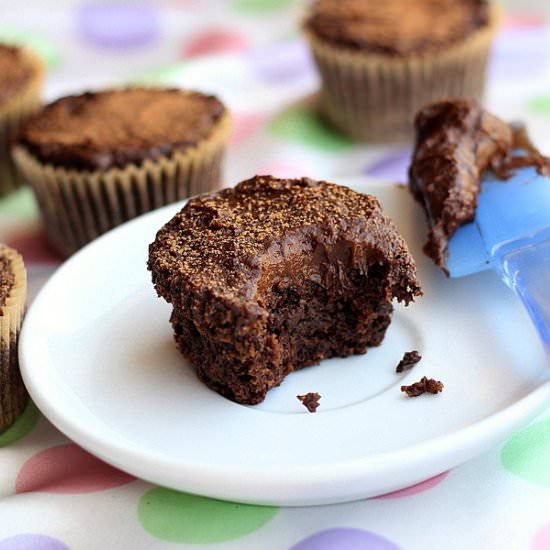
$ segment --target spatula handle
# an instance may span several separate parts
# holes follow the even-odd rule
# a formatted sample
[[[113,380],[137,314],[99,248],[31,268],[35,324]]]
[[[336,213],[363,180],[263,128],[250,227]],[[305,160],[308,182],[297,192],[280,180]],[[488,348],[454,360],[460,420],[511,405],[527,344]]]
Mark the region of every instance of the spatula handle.
[[[550,360],[550,235],[544,238],[532,240],[499,255],[501,276],[508,286],[514,290],[521,298],[542,340]]]

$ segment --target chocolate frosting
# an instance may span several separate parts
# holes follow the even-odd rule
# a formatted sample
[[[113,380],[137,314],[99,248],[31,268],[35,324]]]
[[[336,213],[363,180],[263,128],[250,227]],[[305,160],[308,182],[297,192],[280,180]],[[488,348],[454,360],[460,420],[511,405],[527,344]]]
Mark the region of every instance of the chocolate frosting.
[[[487,1],[479,0],[316,0],[313,4],[305,24],[306,28],[320,39],[342,48],[400,56],[422,54],[462,41],[471,33],[477,29],[487,25],[489,20],[489,10]]]
[[[139,165],[147,159],[154,160],[187,150],[208,137],[225,111],[223,104],[216,98],[198,93],[171,89],[131,88],[64,97],[48,105],[24,125],[19,135],[19,142],[42,162],[69,169],[84,170],[105,170],[115,167],[123,168],[131,163]]]
[[[446,100],[425,106],[417,115],[415,121],[416,141],[409,173],[410,190],[425,209],[430,227],[424,251],[439,267],[444,268],[448,249],[448,240],[460,226],[474,219],[482,173],[490,167],[497,170],[502,168],[514,143],[514,134],[508,124],[484,110],[478,102],[467,100]]]
[[[18,93],[28,80],[32,73],[31,68],[25,58],[21,48],[0,44],[0,104]]]
[[[314,181],[306,178],[294,180],[257,176],[232,188],[190,200],[184,208],[158,232],[155,241],[150,247],[149,266],[156,283],[164,285],[158,294],[170,296],[175,308],[181,300],[183,289],[199,289],[235,301],[252,301],[261,306],[263,296],[276,279],[311,279],[324,286],[340,284],[338,264],[342,263],[342,270],[368,260],[356,244],[362,242],[369,248],[370,261],[383,261],[389,265],[389,285],[381,291],[389,302],[394,297],[407,303],[420,293],[415,266],[404,241],[388,218],[384,215],[377,199],[331,183]]]

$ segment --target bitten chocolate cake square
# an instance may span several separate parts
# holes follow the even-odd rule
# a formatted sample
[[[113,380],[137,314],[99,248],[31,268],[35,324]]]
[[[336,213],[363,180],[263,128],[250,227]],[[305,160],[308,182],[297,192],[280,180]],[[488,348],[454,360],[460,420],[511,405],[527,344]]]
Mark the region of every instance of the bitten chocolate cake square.
[[[148,265],[157,293],[174,306],[171,320],[180,352],[196,367],[199,378],[212,389],[239,403],[254,404],[261,402],[269,389],[280,384],[287,374],[330,357],[365,353],[368,347],[380,345],[391,320],[392,298],[408,303],[421,293],[414,262],[403,239],[383,212],[377,199],[339,185],[302,178],[294,180],[257,176],[230,189],[191,199],[181,211],[158,232],[155,241],[150,245]]]

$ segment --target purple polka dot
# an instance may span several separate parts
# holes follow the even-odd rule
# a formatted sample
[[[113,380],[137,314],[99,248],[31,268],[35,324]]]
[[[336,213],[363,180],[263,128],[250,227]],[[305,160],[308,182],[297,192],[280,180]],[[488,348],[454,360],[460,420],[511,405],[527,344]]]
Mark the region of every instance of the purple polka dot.
[[[411,156],[411,150],[407,148],[396,151],[384,156],[363,169],[362,173],[369,176],[393,182],[406,182],[408,178],[408,168],[410,164]]]
[[[69,550],[69,547],[60,541],[49,536],[37,534],[21,534],[0,540],[0,550]]]
[[[248,59],[257,78],[273,83],[286,82],[300,78],[313,76],[314,72],[314,68],[311,57],[307,48],[303,43],[293,41],[272,45],[256,49],[248,55]]]
[[[490,78],[509,81],[524,77],[530,79],[544,72],[548,65],[548,60],[545,53],[547,48],[547,28],[520,28],[508,30],[499,34],[494,42],[489,70]]]
[[[319,532],[301,541],[291,548],[291,550],[367,550],[400,550],[399,546],[388,540],[378,535],[364,530],[351,528],[334,528]]]
[[[116,2],[112,3],[91,3],[83,5],[77,13],[77,27],[82,38],[97,46],[106,48],[129,49],[145,45],[155,40],[159,33],[160,28],[158,11],[153,4],[145,2]]]

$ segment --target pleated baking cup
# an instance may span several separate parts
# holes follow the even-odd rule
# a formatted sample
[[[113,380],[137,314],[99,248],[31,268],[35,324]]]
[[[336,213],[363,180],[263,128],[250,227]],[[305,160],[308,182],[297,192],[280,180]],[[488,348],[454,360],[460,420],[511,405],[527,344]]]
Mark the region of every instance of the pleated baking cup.
[[[393,142],[412,139],[414,114],[424,105],[443,98],[458,98],[462,97],[482,99],[484,93],[488,59],[494,35],[498,25],[499,15],[497,7],[491,3],[489,25],[472,33],[460,43],[423,55],[400,57],[343,49],[318,38],[311,32],[306,30],[306,35],[321,77],[320,111],[330,124],[356,140],[372,142]]]
[[[4,245],[0,245],[0,256],[7,258],[10,264],[10,268],[14,276],[14,283],[8,294],[4,305],[0,306],[0,433],[7,429],[23,411],[28,401],[28,395],[22,380],[19,368],[18,355],[18,339],[21,326],[26,307],[27,290],[26,273],[22,257],[14,250]]]
[[[16,94],[0,104],[0,195],[4,195],[20,186],[23,182],[12,159],[10,150],[15,135],[23,123],[40,108],[44,73],[43,63],[31,51],[21,49],[24,61],[30,69],[31,75],[20,91]]]
[[[221,165],[231,126],[230,116],[226,114],[217,124],[212,134],[193,148],[181,153],[154,161],[147,160],[140,166],[133,164],[121,169],[115,168],[104,171],[84,171],[70,170],[42,163],[22,146],[17,146],[12,153],[20,171],[33,188],[43,218],[46,235],[53,246],[64,256],[69,256],[84,245],[110,229],[139,215],[184,198],[219,188],[221,181]]]

